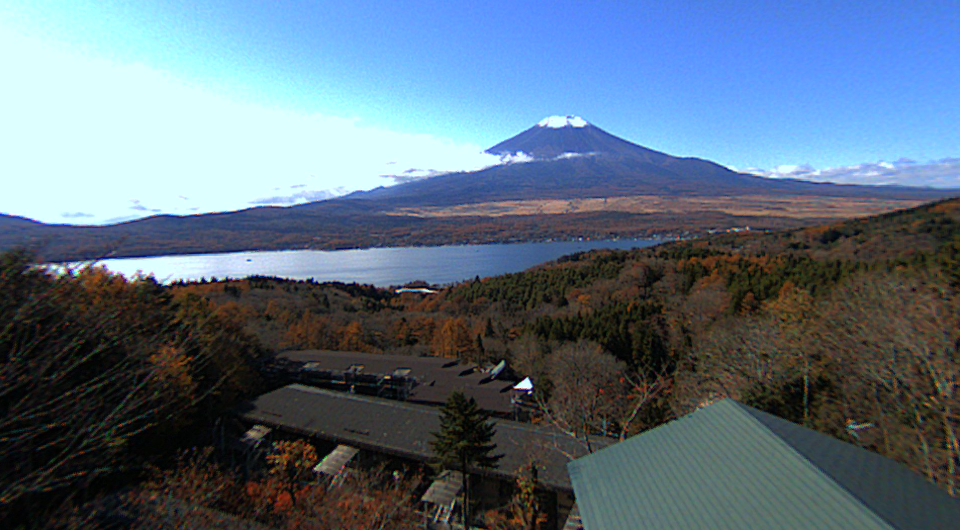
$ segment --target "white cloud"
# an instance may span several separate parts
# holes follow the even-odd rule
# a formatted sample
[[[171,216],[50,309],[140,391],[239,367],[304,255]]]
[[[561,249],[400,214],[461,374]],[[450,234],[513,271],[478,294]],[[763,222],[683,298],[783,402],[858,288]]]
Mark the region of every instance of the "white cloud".
[[[264,205],[283,206],[324,200],[344,195],[351,191],[343,187],[340,187],[332,190],[302,190],[286,195],[279,195],[261,198],[250,201],[251,205]],[[289,187],[292,189],[300,189],[304,185],[295,185]]]
[[[499,159],[501,164],[525,163],[530,162],[536,160],[533,156],[521,151],[514,153],[508,153],[500,155]]]
[[[774,178],[790,178],[823,182],[831,182],[847,184],[916,186],[940,188],[960,188],[960,158],[948,158],[922,163],[904,158],[891,162],[884,161],[845,166],[817,169],[808,164],[798,165],[782,165],[770,170],[754,168],[746,168],[743,172]]]
[[[415,181],[450,173],[447,171],[440,171],[429,169],[424,169],[410,168],[399,174],[385,174],[380,177],[392,180],[394,184],[401,184]]]
[[[0,212],[31,217],[42,221],[100,223],[129,218],[132,207],[143,216],[160,212],[180,214],[233,210],[255,204],[288,204],[382,185],[382,174],[399,169],[429,167],[439,171],[472,170],[496,163],[496,158],[482,153],[482,148],[424,134],[410,134],[369,127],[357,119],[296,112],[236,102],[142,65],[115,63],[62,50],[0,30],[0,49],[17,51],[0,55],[0,114],[4,123],[0,130],[0,170],[6,191],[0,195]],[[273,191],[303,184],[303,190],[284,196]],[[94,217],[62,217],[63,211],[90,212]]]
[[[494,155],[482,153],[475,158],[465,158],[461,160],[460,167],[455,169],[425,169],[411,168],[398,173],[382,174],[382,178],[391,179],[394,184],[400,184],[461,171],[476,171],[497,165],[532,162],[535,158],[523,152],[518,152],[512,154]],[[576,155],[573,153],[565,153],[565,155]],[[448,167],[454,166],[451,163]]]
[[[570,152],[566,152],[554,158],[557,160],[577,158],[588,156],[596,156],[596,153],[582,153]]]
[[[545,118],[538,123],[539,127],[557,128],[570,127],[581,128],[587,126],[589,122],[578,116],[550,116]]]

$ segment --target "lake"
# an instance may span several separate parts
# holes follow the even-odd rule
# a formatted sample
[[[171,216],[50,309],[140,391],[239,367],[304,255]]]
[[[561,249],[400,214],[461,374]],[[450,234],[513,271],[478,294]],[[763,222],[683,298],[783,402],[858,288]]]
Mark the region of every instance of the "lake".
[[[568,254],[597,249],[631,249],[657,245],[662,240],[642,239],[622,239],[598,241],[563,241],[528,243],[426,247],[380,248],[330,251],[307,250],[248,252],[109,259],[100,262],[110,270],[129,276],[139,273],[153,274],[157,280],[166,283],[182,280],[241,278],[253,275],[271,276],[304,280],[354,282],[385,287],[421,280],[434,284],[447,284],[478,277],[485,277],[520,271]]]

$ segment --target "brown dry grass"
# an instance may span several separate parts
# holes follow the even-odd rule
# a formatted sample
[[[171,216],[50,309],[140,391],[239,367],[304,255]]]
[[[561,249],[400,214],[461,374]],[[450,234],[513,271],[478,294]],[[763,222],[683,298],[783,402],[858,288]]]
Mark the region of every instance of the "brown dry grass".
[[[427,218],[450,218],[475,216],[488,217],[498,217],[510,215],[529,215],[607,212],[688,214],[696,212],[716,212],[739,216],[758,217],[781,217],[798,219],[813,218],[831,218],[842,219],[867,216],[921,205],[923,201],[907,200],[818,197],[802,196],[676,197],[646,196],[625,196],[621,197],[581,199],[555,199],[520,201],[504,201],[442,207],[403,208],[392,211],[391,215]]]

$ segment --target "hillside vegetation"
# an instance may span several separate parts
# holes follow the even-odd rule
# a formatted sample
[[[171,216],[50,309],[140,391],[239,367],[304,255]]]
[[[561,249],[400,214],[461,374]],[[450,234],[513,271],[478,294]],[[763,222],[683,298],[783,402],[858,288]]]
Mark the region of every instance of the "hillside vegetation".
[[[136,481],[147,465],[162,464],[174,456],[177,448],[207,441],[214,420],[262,388],[258,370],[261,347],[241,329],[231,326],[206,299],[187,293],[172,293],[149,278],[130,281],[94,267],[56,277],[32,264],[28,255],[16,252],[0,255],[0,393],[0,526],[7,528],[52,526],[59,517],[68,517],[70,504],[82,505],[102,493]]]
[[[438,295],[402,294],[363,286],[289,281],[268,278],[174,286],[173,291],[200,294],[273,350],[311,348],[460,356],[479,361],[509,360],[521,373],[532,375],[548,400],[569,390],[566,380],[585,363],[606,366],[622,376],[584,383],[577,391],[600,390],[614,412],[600,412],[594,429],[626,437],[709,402],[727,396],[901,461],[956,495],[958,443],[960,304],[960,200],[950,200],[913,209],[836,224],[768,234],[724,235],[633,251],[601,251],[570,256],[525,272],[466,282],[442,290]],[[638,391],[655,388],[638,410],[621,410],[616,402],[636,404]]]
[[[0,523],[45,526],[51,514],[68,519],[81,513],[67,509],[123,486],[149,507],[159,495],[275,524],[293,521],[286,503],[301,494],[269,477],[245,484],[204,460],[172,461],[179,447],[208,444],[219,416],[261,389],[264,356],[283,350],[313,348],[463,357],[476,362],[507,360],[519,373],[533,377],[544,408],[534,421],[553,423],[589,445],[591,435],[630,436],[726,396],[901,461],[956,497],[960,398],[960,199],[870,218],[769,234],[722,235],[634,251],[599,251],[573,255],[521,273],[465,282],[430,294],[402,293],[360,285],[265,278],[161,286],[149,278],[126,280],[93,267],[58,277],[35,267],[26,253],[6,253],[0,261],[0,441]],[[369,484],[357,483],[353,505],[372,496]],[[169,471],[144,472],[150,464]]]

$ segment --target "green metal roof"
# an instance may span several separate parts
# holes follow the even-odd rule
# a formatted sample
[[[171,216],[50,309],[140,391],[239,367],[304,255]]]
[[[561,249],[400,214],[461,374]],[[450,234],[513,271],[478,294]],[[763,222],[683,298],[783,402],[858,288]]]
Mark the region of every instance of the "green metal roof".
[[[657,529],[712,530],[770,528],[787,529],[929,529],[960,528],[960,503],[900,464],[860,448],[726,399],[672,422],[567,464],[585,530]]]

